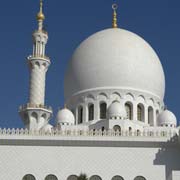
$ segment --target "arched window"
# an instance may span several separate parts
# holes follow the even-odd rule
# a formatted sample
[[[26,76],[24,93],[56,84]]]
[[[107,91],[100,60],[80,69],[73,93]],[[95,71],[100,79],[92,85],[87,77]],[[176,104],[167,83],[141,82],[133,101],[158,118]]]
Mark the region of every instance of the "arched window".
[[[78,124],[84,123],[83,122],[83,107],[81,105],[78,109]]]
[[[69,180],[77,180],[79,178],[75,175],[71,175],[66,179]]]
[[[144,106],[142,104],[138,104],[137,109],[137,119],[140,121],[144,121]]]
[[[114,131],[117,131],[121,132],[121,127],[119,125],[115,125],[113,128]]]
[[[137,136],[141,135],[140,134],[140,130],[137,130]]]
[[[128,103],[126,103],[125,106],[127,114],[127,119],[132,120],[133,119],[133,115],[132,104]]]
[[[95,105],[91,104],[88,106],[88,113],[89,111],[88,117],[89,115],[89,121],[90,121],[94,120],[94,106]]]
[[[24,176],[22,180],[36,180],[34,176],[30,174],[28,174]]]
[[[141,176],[137,176],[134,180],[147,180],[145,178]]]
[[[33,119],[37,121],[38,117],[38,114],[35,112],[34,111],[31,115]]]
[[[154,119],[153,108],[151,107],[149,107],[148,110],[148,124],[150,124],[151,126],[155,123],[153,121]]]
[[[106,119],[106,118],[107,104],[103,102],[103,103],[100,104],[100,119]]]
[[[156,119],[159,115],[159,110],[156,110]]]
[[[132,132],[132,127],[129,127],[129,132]]]
[[[29,124],[29,117],[27,113],[24,113],[24,120],[26,121],[24,121],[26,128]]]
[[[41,116],[45,119],[47,118],[47,115],[45,113]]]
[[[115,176],[111,179],[114,180],[124,180],[124,178],[121,178],[123,177],[116,175],[118,176]]]
[[[45,180],[58,180],[58,178],[54,175],[51,174],[47,176],[46,175]]]
[[[94,175],[90,177],[89,180],[102,180],[102,178],[101,177],[97,175]]]

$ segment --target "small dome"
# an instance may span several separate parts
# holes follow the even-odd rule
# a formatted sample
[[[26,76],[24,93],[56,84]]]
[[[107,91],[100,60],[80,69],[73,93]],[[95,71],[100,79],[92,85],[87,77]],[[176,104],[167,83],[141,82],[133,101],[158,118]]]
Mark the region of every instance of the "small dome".
[[[160,126],[174,126],[172,127],[177,126],[177,121],[175,115],[170,111],[166,110],[162,112],[158,117],[158,122]]]
[[[75,123],[75,119],[73,113],[69,110],[65,108],[63,109],[58,111],[56,118],[56,124],[59,125],[57,124],[66,125],[74,125]]]
[[[126,119],[127,117],[127,115],[125,107],[122,105],[117,101],[113,102],[109,107],[107,113],[109,114],[107,114],[109,119],[113,119],[111,118],[115,119],[113,118]]]
[[[41,130],[46,131],[44,132],[49,132],[50,133],[52,131],[53,127],[52,125],[48,124],[44,126],[44,128],[43,126]]]

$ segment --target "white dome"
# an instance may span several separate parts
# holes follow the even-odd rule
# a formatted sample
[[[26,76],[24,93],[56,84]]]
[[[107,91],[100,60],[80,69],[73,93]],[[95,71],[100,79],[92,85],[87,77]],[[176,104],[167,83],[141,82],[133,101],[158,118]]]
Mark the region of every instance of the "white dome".
[[[58,111],[56,119],[56,124],[60,124],[73,125],[75,124],[75,119],[73,113],[69,110],[65,108],[63,109]]]
[[[66,100],[77,93],[95,90],[104,89],[119,89],[136,90],[149,93],[157,97],[162,101],[164,97],[165,85],[165,81],[163,69],[159,59],[155,52],[148,43],[144,41],[141,37],[131,32],[121,29],[107,29],[94,34],[84,41],[76,50],[73,55],[68,68],[65,78],[65,83],[64,88],[65,96]]]
[[[121,119],[126,119],[127,117],[127,113],[125,107],[122,105],[117,101],[113,102],[109,107],[107,112],[108,118],[112,119],[111,118],[119,117]]]
[[[166,110],[162,112],[158,117],[158,122],[160,126],[168,125],[172,125],[177,126],[177,121],[175,115],[170,111]]]

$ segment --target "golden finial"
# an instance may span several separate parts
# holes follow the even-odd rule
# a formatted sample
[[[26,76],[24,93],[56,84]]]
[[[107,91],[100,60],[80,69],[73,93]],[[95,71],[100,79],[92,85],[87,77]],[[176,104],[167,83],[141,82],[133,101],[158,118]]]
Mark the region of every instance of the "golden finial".
[[[118,28],[117,21],[117,14],[116,10],[118,9],[118,5],[117,4],[113,4],[112,6],[113,12],[113,23],[112,24],[113,28]]]
[[[38,14],[37,15],[37,19],[38,21],[42,21],[45,20],[45,17],[43,13],[43,0],[40,0],[40,10]]]

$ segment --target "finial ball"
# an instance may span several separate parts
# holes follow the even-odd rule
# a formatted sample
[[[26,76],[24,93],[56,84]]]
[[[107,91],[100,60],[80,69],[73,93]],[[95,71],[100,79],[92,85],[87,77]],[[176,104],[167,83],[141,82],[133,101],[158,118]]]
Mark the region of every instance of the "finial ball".
[[[37,19],[39,22],[39,20],[43,21],[45,18],[44,14],[41,12],[40,11],[37,15]]]
[[[112,7],[113,10],[117,10],[118,9],[118,5],[117,4],[113,4]]]
[[[37,19],[38,21],[42,21],[45,20],[45,17],[43,13],[43,0],[40,0],[40,10],[38,14],[37,15]]]

